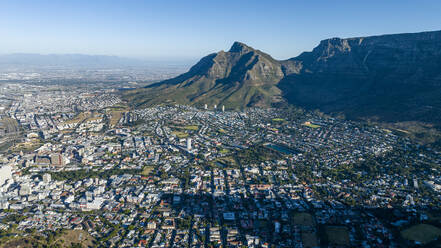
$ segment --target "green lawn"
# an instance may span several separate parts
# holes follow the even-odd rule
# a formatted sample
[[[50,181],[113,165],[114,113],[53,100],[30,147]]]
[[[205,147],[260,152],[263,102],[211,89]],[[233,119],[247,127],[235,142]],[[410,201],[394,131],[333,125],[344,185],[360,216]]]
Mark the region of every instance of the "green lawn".
[[[273,118],[272,121],[275,122],[281,122],[285,120],[286,119],[280,118]]]
[[[327,226],[326,229],[326,234],[328,238],[330,246],[331,245],[335,245],[339,246],[340,245],[345,246],[349,246],[350,244],[349,234],[347,229],[346,227],[338,226]]]
[[[308,231],[310,232],[302,232],[301,234],[302,242],[305,248],[319,247],[319,243],[316,235],[314,232]]]
[[[308,213],[296,213],[293,218],[293,221],[295,225],[304,226],[314,226],[314,224],[313,217]]]
[[[179,131],[172,131],[172,133],[170,134],[177,136],[179,139],[188,137],[188,133],[183,132]]]
[[[147,176],[151,173],[150,172],[154,170],[154,167],[152,166],[144,166],[142,170],[141,175],[146,176]]]
[[[419,224],[402,231],[401,232],[402,237],[408,240],[412,240],[420,242],[423,244],[429,243],[430,242],[441,236],[441,229],[438,228],[434,226],[426,224]]]
[[[225,154],[229,152],[229,150],[227,149],[222,149],[219,151],[221,154]]]
[[[199,128],[199,126],[195,125],[188,125],[184,127],[184,129],[193,131],[197,131]]]
[[[222,157],[218,158],[212,162],[216,163],[214,162],[219,162],[226,165],[229,168],[235,168],[237,166],[236,162],[233,157],[229,156],[225,156],[227,157]]]
[[[320,128],[320,125],[313,124],[309,122],[306,122],[302,125],[312,128],[316,129],[314,128]]]

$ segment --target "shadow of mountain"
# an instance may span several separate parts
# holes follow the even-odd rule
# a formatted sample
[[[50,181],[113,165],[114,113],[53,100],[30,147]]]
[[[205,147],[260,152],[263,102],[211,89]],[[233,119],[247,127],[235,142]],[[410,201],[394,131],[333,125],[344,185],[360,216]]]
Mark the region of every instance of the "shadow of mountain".
[[[213,188],[214,193],[186,194],[162,194],[158,205],[151,214],[160,216],[161,222],[156,231],[171,228],[178,230],[189,230],[188,247],[362,247],[363,245],[373,247],[440,247],[441,241],[427,235],[424,245],[403,238],[402,231],[412,227],[418,232],[420,228],[419,224],[423,223],[441,229],[441,222],[432,218],[423,219],[429,211],[431,216],[441,216],[441,211],[429,210],[419,213],[401,208],[365,208],[337,205],[333,202],[316,202],[299,199],[292,199],[272,194],[270,190],[247,189],[248,193],[229,193],[220,196]],[[172,243],[169,247],[181,247],[182,243]],[[408,238],[423,235],[418,233]],[[172,228],[167,221],[173,223]],[[179,242],[179,236],[174,238]],[[154,247],[153,241],[149,244]]]

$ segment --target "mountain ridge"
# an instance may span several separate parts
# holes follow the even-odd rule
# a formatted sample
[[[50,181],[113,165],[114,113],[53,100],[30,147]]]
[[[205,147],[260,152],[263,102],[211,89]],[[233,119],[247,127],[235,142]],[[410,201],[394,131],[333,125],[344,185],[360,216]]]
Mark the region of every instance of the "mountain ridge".
[[[268,106],[280,94],[275,85],[284,75],[278,61],[274,59],[269,55],[239,42],[234,42],[229,51],[222,51],[205,56],[186,73],[174,78],[150,85],[139,92],[132,93],[132,96],[139,105],[148,105],[157,104],[163,102],[174,102],[182,104],[203,104],[232,106],[241,108],[255,106]]]
[[[240,42],[234,42],[229,51],[222,51],[205,56],[187,72],[177,77],[128,93],[127,98],[137,106],[146,106],[163,103],[191,104],[195,106],[221,104],[232,109],[251,107],[270,107],[280,103],[285,103],[311,109],[318,109],[328,112],[342,113],[351,118],[369,118],[387,122],[420,121],[440,127],[441,120],[441,31],[426,32],[394,34],[349,38],[332,38],[323,40],[311,51],[302,53],[298,56],[285,60],[276,60],[269,55]]]

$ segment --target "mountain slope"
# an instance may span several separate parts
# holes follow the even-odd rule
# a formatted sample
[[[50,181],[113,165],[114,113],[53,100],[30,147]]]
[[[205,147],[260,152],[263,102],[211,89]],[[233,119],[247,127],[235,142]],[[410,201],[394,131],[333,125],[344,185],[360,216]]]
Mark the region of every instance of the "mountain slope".
[[[327,112],[342,112],[351,117],[363,117],[375,118],[385,121],[410,121],[415,120],[433,123],[441,123],[441,31],[409,34],[402,34],[343,39],[335,38],[322,41],[312,52],[306,52],[295,58],[282,62],[285,66],[286,77],[278,84],[284,96],[290,103],[310,108],[318,108]],[[302,65],[298,72],[289,72],[290,64]]]
[[[324,40],[310,52],[305,52],[297,57],[283,61],[276,61],[268,55],[238,42],[234,44],[228,52],[221,51],[203,58],[186,73],[175,78],[127,93],[126,97],[136,106],[148,106],[161,103],[173,103],[201,105],[223,104],[228,108],[242,108],[254,106],[268,107],[281,101],[311,109],[319,109],[326,112],[340,112],[351,118],[368,118],[388,122],[420,121],[441,126],[441,31],[419,33],[386,35],[345,39],[335,38]]]
[[[280,92],[276,85],[284,76],[280,63],[261,51],[256,50],[242,43],[235,42],[228,52],[221,51],[217,53],[209,55],[203,58],[187,72],[175,78],[151,85],[145,88],[130,92],[127,97],[137,105],[148,106],[161,103],[170,102],[182,104],[192,104],[201,105],[205,104],[214,105],[212,104],[224,105],[228,108],[241,108],[255,106],[268,106],[273,102],[280,101]]]

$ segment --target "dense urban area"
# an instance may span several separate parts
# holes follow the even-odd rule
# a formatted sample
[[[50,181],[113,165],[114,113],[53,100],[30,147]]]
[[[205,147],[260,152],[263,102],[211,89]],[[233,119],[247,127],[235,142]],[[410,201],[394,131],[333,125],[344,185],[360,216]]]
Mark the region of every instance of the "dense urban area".
[[[57,84],[5,82],[0,85],[0,164],[0,247],[279,247],[387,247],[420,246],[433,247],[441,245],[441,152],[420,145],[392,131],[372,124],[356,122],[296,108],[231,110],[228,106],[201,106],[163,105],[144,109],[134,108],[122,99],[114,84]]]

